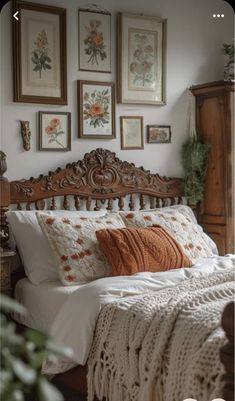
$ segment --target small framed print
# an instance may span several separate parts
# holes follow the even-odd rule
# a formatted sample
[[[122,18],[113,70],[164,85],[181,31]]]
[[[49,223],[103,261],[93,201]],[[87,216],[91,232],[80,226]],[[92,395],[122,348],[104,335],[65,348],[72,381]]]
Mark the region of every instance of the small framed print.
[[[107,82],[85,81],[79,80],[77,86],[78,84],[79,124],[79,136],[80,138],[110,139],[115,138],[115,87],[114,83]]]
[[[150,143],[170,143],[171,141],[171,126],[169,125],[148,125],[147,128],[147,142]]]
[[[86,71],[107,72],[111,72],[111,14],[107,12],[96,12],[84,9],[80,9],[79,12],[79,69]]]
[[[140,15],[125,13],[119,13],[117,22],[118,36],[118,67],[117,71],[118,75],[118,80],[117,93],[118,103],[163,105],[166,104],[165,84],[166,46],[166,20],[158,17]]]
[[[13,25],[13,59],[14,101],[19,102],[53,104],[67,104],[67,69],[66,46],[66,9],[43,4],[33,3],[22,0],[13,0],[13,14],[18,11],[19,21],[12,17]]]
[[[48,151],[67,151],[71,150],[71,112],[47,112],[39,111],[39,150]]]
[[[125,150],[128,149],[144,149],[143,136],[143,117],[137,116],[121,116],[120,118],[121,130],[121,149]]]

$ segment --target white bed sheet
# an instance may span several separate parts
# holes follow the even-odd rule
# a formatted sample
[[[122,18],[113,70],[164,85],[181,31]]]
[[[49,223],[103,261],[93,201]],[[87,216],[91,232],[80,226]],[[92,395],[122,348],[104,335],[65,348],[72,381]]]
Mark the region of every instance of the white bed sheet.
[[[199,277],[228,268],[234,267],[235,261],[235,255],[229,255],[226,257],[217,256],[208,258],[198,259],[193,267],[177,269],[156,273],[145,272],[136,274],[132,276],[123,276],[102,278],[89,283],[74,291],[63,305],[55,318],[50,330],[50,333],[57,344],[71,347],[73,354],[72,360],[68,360],[62,359],[55,364],[48,362],[44,364],[43,371],[47,374],[56,374],[67,370],[78,364],[85,365],[92,342],[99,313],[102,307],[108,303],[117,301],[123,297],[137,295],[148,292],[161,290],[165,288],[179,284],[183,281],[195,277]]]
[[[14,295],[15,299],[25,306],[28,312],[25,316],[23,315],[13,314],[13,317],[17,322],[34,329],[37,329],[49,334],[50,332],[51,326],[57,314],[72,293],[82,286],[62,286],[60,281],[46,282],[39,285],[35,285],[30,282],[28,278],[23,279],[19,280],[16,286]]]

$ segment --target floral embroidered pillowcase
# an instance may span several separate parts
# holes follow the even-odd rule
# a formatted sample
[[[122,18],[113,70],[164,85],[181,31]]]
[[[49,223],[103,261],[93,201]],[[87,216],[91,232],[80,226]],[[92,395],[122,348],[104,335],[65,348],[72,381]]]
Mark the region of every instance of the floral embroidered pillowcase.
[[[95,232],[101,229],[112,229],[125,227],[121,218],[118,214],[112,213],[99,218],[80,217],[72,218],[51,216],[45,213],[37,212],[37,218],[40,225],[49,242],[58,263],[59,275],[61,280],[64,285],[71,285],[85,283],[103,277],[111,275],[111,268],[99,247]]]
[[[203,235],[204,234],[202,229],[199,225],[194,223],[190,217],[185,215],[178,211],[168,208],[168,210],[160,209],[151,211],[125,212],[119,212],[124,222],[127,227],[147,227],[155,224],[159,224],[170,232],[178,243],[182,246],[187,256],[191,259],[213,256],[213,252],[209,245],[205,241]]]

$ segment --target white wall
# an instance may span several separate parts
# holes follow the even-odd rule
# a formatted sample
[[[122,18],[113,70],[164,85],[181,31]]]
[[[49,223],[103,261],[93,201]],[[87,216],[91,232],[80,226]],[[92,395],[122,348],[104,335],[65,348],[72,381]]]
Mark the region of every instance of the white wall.
[[[190,85],[223,79],[223,66],[227,60],[221,53],[221,46],[223,42],[231,42],[233,35],[233,12],[229,4],[221,0],[99,0],[98,4],[112,12],[112,74],[86,72],[78,71],[78,17],[77,12],[79,5],[83,7],[91,1],[83,0],[40,0],[41,3],[59,6],[67,8],[68,106],[62,106],[25,104],[13,102],[13,90],[11,22],[12,18],[10,2],[5,5],[1,13],[0,21],[1,27],[1,89],[1,149],[7,154],[8,170],[7,175],[10,180],[35,176],[81,158],[85,152],[98,147],[104,147],[116,152],[118,157],[135,163],[160,174],[178,176],[182,175],[182,170],[180,158],[181,146],[187,135],[187,108],[188,100],[187,89]],[[116,12],[142,13],[167,18],[167,106],[144,106],[138,105],[128,106],[120,104],[116,105],[116,139],[110,140],[82,140],[78,137],[76,80],[81,79],[112,81],[116,79]],[[72,152],[43,152],[37,150],[38,142],[38,128],[37,111],[72,111]],[[144,125],[151,124],[170,124],[172,128],[172,144],[147,144],[145,130],[145,150],[120,150],[120,130],[119,115],[144,115]],[[23,150],[21,137],[19,120],[29,120],[32,134],[31,141],[31,150],[27,152]],[[212,17],[213,13],[223,13],[226,17],[218,19]]]

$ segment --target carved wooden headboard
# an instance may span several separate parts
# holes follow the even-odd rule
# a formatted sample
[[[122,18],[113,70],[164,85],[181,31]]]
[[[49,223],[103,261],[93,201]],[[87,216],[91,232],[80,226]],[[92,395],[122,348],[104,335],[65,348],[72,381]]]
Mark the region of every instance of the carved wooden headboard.
[[[6,165],[1,162],[0,175],[0,182],[2,191],[0,203],[0,213],[1,227],[7,236],[2,239],[3,247],[6,242],[8,234],[8,228],[5,214],[11,204],[15,204],[18,210],[22,209],[24,203],[27,210],[34,208],[42,210],[44,208],[52,210],[59,208],[57,197],[63,196],[62,209],[70,209],[71,200],[68,199],[69,195],[73,195],[73,207],[78,211],[81,207],[81,202],[83,207],[88,210],[92,209],[99,210],[101,206],[113,211],[114,200],[119,210],[123,210],[124,206],[124,198],[128,198],[127,203],[130,210],[135,210],[134,194],[138,194],[139,209],[144,210],[147,198],[148,198],[150,208],[165,206],[167,204],[173,204],[182,203],[183,189],[182,180],[178,178],[172,178],[162,177],[157,174],[153,174],[141,167],[137,167],[132,163],[119,160],[114,152],[100,148],[85,154],[83,159],[71,164],[67,164],[65,168],[57,168],[55,172],[50,172],[46,175],[41,175],[37,178],[33,178],[13,181],[9,182],[3,175],[6,170]]]

